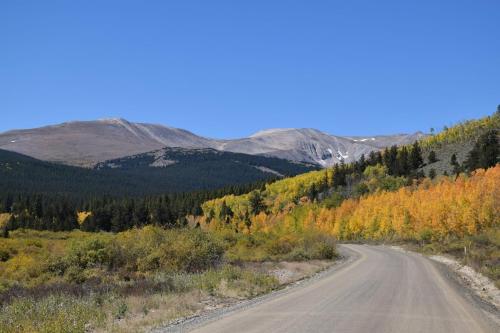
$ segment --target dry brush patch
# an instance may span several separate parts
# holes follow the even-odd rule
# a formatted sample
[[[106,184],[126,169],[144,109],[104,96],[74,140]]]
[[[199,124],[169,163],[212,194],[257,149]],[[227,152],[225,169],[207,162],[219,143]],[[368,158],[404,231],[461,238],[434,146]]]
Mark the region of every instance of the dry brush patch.
[[[120,233],[53,232],[26,230],[16,230],[0,242],[0,251],[6,255],[0,263],[0,305],[2,309],[0,316],[0,332],[32,332],[35,326],[40,332],[78,332],[91,331],[136,332],[181,317],[195,314],[268,292],[280,286],[280,281],[271,269],[257,269],[243,265],[245,260],[259,263],[263,258],[279,260],[300,252],[302,260],[334,253],[334,242],[326,243],[327,250],[314,246],[318,238],[300,238],[298,234],[290,238],[280,239],[277,235],[263,234],[256,237],[249,235],[208,232],[197,229],[180,229],[168,230],[158,227],[148,226],[141,229],[135,229]],[[256,248],[263,257],[256,257],[253,253]],[[241,250],[233,251],[237,246]]]

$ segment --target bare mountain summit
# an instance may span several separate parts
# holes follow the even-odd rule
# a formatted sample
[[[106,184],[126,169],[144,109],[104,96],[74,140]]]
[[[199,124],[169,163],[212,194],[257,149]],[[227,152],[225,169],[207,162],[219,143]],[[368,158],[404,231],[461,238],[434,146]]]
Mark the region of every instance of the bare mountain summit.
[[[104,119],[93,121],[76,121],[32,129],[8,131],[0,134],[0,149],[10,150],[43,160],[81,166],[91,166],[103,161],[152,151],[165,147],[196,148],[211,148],[223,151],[277,157],[294,161],[302,161],[325,166],[330,166],[341,161],[350,162],[371,151],[378,150],[390,145],[411,143],[425,135],[421,133],[368,137],[344,137],[332,135],[313,129],[273,129],[261,131],[247,138],[228,140],[220,140],[201,137],[185,130],[159,125],[129,122],[123,119]]]
[[[218,145],[216,149],[251,154],[259,154],[277,157],[297,161],[303,161],[320,165],[325,167],[333,165],[342,161],[349,162],[356,160],[363,154],[367,154],[372,151],[381,149],[394,144],[400,144],[411,143],[423,136],[423,134],[419,133],[408,135],[379,136],[367,138],[352,138],[330,135],[315,129],[306,128],[298,129],[290,128],[292,129],[271,129],[258,132],[247,138],[226,141]]]
[[[184,130],[159,125],[135,123],[129,122],[123,119],[104,119],[95,121],[77,121],[64,123],[56,125],[24,130],[14,130],[0,134],[0,148],[20,153],[43,160],[81,166],[90,166],[102,161],[146,152],[165,147],[202,148],[211,147],[211,141]]]

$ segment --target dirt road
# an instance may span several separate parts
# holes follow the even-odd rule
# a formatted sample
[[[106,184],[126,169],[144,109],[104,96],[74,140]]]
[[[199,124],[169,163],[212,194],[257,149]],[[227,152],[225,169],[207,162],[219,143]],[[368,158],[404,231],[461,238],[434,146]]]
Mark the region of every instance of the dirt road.
[[[213,332],[241,333],[248,332],[281,332],[285,333],[302,332],[371,332],[496,332],[499,328],[474,301],[464,295],[458,286],[453,283],[428,259],[419,255],[395,250],[387,247],[360,245],[343,245],[343,249],[356,259],[318,280],[254,305],[199,322],[194,329],[191,325],[175,327],[174,331]]]

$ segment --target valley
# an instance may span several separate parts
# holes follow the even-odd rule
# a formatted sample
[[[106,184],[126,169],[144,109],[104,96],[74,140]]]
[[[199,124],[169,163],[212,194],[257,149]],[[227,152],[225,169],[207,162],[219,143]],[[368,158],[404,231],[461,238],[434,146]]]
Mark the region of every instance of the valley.
[[[41,1],[0,1],[0,294],[0,333],[402,333],[500,333],[500,56],[498,20],[500,1],[283,1]]]

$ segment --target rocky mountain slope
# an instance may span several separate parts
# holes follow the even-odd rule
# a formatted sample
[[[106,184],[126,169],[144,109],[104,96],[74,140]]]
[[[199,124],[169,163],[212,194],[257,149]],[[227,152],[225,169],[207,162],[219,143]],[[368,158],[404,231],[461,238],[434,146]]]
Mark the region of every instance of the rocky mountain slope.
[[[261,154],[270,156],[274,156],[295,161],[304,161],[317,164],[324,167],[333,165],[342,161],[349,162],[355,161],[363,154],[367,154],[371,151],[381,149],[394,144],[402,144],[411,143],[424,136],[421,132],[409,135],[404,134],[387,136],[363,137],[345,137],[330,135],[315,129],[303,128],[305,129],[291,129],[273,129],[261,131],[247,138],[226,141],[219,144],[216,149],[253,154]]]
[[[275,157],[296,161],[313,163],[323,166],[330,166],[341,161],[350,162],[373,150],[380,149],[390,145],[410,143],[423,136],[422,133],[367,137],[345,137],[330,135],[315,129],[274,129],[261,131],[247,138],[228,140],[220,140],[201,137],[185,130],[159,125],[129,122],[123,119],[106,119],[93,121],[76,121],[32,129],[8,131],[0,134],[0,149],[8,150],[24,154],[42,160],[80,166],[92,166],[104,161],[148,152],[166,147],[195,148],[210,148],[223,151]]]
[[[132,123],[122,119],[107,119],[94,121],[78,121],[32,129],[8,131],[0,134],[0,148],[20,153],[43,160],[81,166],[93,165],[98,162],[119,157],[142,153],[165,147],[203,148],[211,146],[211,141],[195,135],[187,131],[179,129],[157,125],[148,124]]]

